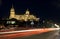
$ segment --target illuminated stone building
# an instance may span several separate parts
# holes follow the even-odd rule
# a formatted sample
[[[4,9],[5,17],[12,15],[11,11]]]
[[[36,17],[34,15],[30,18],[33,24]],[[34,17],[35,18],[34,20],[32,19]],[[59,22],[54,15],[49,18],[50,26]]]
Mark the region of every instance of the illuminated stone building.
[[[28,20],[32,21],[33,20],[38,21],[40,19],[36,17],[37,16],[31,15],[30,16],[30,11],[27,9],[25,13],[26,14],[21,15],[17,15],[16,16],[15,11],[13,7],[13,5],[10,11],[10,14],[9,19],[13,19],[12,18],[22,21],[28,21]]]

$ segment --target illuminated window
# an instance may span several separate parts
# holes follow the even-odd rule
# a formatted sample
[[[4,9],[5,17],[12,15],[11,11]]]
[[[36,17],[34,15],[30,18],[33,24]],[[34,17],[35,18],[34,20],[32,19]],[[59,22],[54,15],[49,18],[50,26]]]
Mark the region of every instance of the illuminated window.
[[[15,21],[11,21],[11,24],[15,24]]]
[[[10,24],[10,21],[7,21],[7,24]]]
[[[17,22],[13,21],[7,21],[7,24],[15,24]]]

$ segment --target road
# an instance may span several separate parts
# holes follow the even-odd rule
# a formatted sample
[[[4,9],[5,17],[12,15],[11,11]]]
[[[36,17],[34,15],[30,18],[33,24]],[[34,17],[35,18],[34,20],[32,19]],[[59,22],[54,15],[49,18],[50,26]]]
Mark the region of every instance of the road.
[[[16,32],[14,33],[10,33],[6,34],[6,33],[0,35],[0,39],[59,39],[60,38],[59,31],[58,29],[53,28],[51,29],[30,29],[28,32],[28,30]],[[0,33],[1,33],[1,32],[0,31]]]
[[[22,37],[20,38],[21,37],[15,38],[14,39],[60,39],[59,35],[55,34],[57,33],[57,31],[54,31],[50,32],[40,34],[34,35],[33,35],[25,37]]]

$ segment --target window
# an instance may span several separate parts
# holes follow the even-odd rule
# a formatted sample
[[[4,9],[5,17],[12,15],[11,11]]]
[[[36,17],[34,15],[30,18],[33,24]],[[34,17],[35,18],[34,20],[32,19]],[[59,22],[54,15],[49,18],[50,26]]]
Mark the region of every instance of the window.
[[[7,21],[7,24],[15,24],[17,22],[13,21]]]

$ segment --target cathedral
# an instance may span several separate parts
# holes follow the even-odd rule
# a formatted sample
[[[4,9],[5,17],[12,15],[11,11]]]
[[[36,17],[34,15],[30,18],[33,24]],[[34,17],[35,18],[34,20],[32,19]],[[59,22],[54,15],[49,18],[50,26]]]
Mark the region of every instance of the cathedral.
[[[31,20],[39,21],[39,18],[35,17],[37,16],[31,15],[30,16],[30,11],[27,9],[25,13],[26,14],[21,15],[17,15],[16,16],[15,11],[13,7],[13,5],[10,11],[10,14],[9,19],[13,19],[12,18],[22,21],[29,21],[27,20],[33,21]]]

